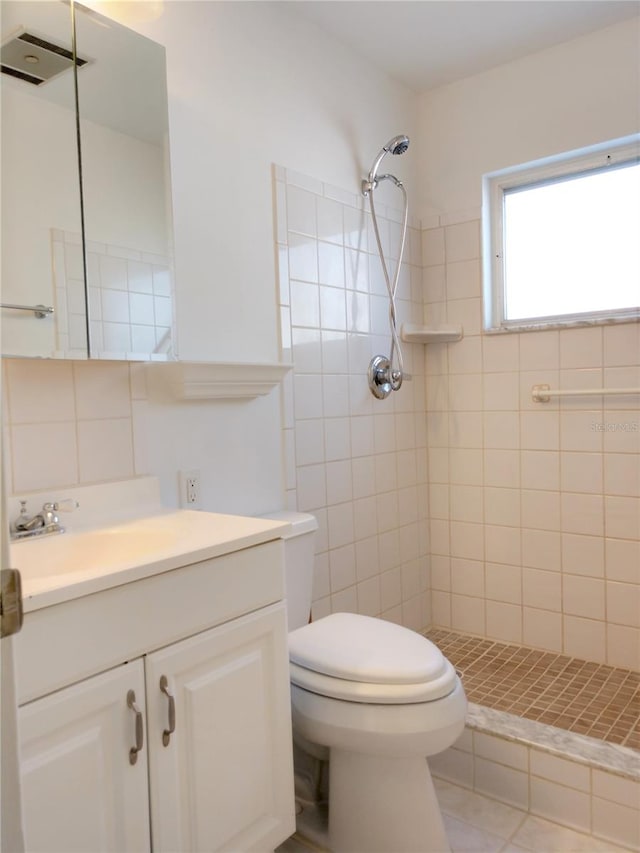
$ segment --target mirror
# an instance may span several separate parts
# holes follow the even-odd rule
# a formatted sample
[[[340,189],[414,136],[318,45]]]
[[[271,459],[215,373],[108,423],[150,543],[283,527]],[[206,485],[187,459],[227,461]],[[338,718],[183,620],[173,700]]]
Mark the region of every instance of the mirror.
[[[172,236],[165,56],[164,47],[76,3],[3,1],[2,8],[2,63],[11,73],[2,73],[2,305],[2,311],[2,354],[17,356],[151,360],[175,359]],[[37,85],[24,77],[48,74],[52,65],[57,74]],[[72,17],[75,21],[76,66],[67,59],[74,49]],[[12,52],[7,48],[21,36]]]

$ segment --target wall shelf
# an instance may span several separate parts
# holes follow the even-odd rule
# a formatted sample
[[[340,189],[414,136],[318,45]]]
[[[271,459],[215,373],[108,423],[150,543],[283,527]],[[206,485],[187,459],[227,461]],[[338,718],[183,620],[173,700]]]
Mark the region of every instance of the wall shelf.
[[[404,342],[413,343],[421,343],[426,344],[431,343],[454,342],[463,339],[463,328],[459,325],[455,325],[435,327],[431,327],[413,324],[402,324],[401,331],[401,338]]]
[[[172,399],[189,401],[200,400],[232,400],[251,399],[268,394],[280,383],[288,371],[292,369],[292,365],[283,363],[198,362],[174,362],[170,363],[148,363],[146,367],[150,390],[160,390],[169,394]]]

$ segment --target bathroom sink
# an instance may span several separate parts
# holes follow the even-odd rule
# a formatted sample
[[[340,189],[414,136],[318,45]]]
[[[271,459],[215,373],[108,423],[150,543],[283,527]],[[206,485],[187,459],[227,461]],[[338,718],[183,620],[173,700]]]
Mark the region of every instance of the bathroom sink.
[[[175,512],[165,512],[100,528],[37,537],[10,543],[11,566],[20,570],[26,611],[116,586],[279,538],[289,525],[280,521],[186,510]]]
[[[111,570],[117,567],[139,563],[165,551],[176,538],[170,531],[155,531],[129,525],[121,527],[67,535],[44,536],[33,540],[19,543],[20,567],[23,581],[63,574],[73,574],[107,567]]]

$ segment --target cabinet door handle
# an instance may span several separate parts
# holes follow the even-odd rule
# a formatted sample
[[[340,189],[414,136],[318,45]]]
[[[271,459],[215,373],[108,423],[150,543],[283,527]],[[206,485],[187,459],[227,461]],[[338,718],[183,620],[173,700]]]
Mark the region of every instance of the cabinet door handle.
[[[170,736],[175,730],[176,723],[175,714],[175,699],[168,689],[168,681],[167,677],[163,675],[160,679],[160,689],[167,697],[169,702],[168,707],[168,728],[163,731],[162,740],[164,747],[168,746],[170,741]]]
[[[143,749],[143,716],[135,701],[135,691],[129,690],[127,694],[127,706],[135,713],[135,746],[130,749],[129,754],[129,761],[132,766],[137,762],[138,753]]]

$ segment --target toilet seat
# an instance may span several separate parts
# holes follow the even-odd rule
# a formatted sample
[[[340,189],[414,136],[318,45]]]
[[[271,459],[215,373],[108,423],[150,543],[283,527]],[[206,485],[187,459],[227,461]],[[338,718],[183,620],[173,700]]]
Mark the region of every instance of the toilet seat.
[[[450,694],[456,686],[457,677],[454,668],[433,643],[413,631],[386,621],[349,613],[336,613],[291,632],[289,636],[290,670],[291,682],[301,688],[326,697],[371,704],[408,704],[434,701]]]

